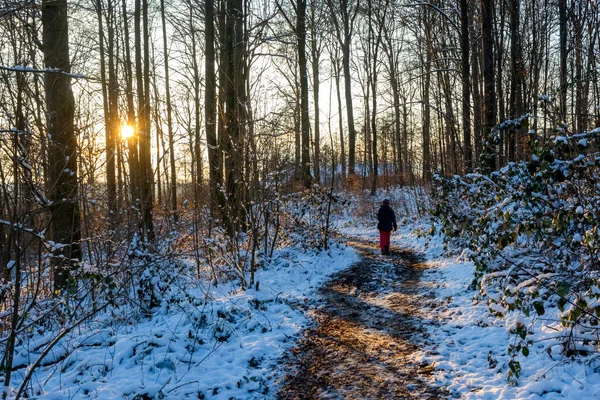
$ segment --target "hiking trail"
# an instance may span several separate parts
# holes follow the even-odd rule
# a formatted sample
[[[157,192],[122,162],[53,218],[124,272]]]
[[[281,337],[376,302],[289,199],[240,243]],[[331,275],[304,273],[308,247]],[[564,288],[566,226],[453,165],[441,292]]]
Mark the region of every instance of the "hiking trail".
[[[426,267],[415,253],[394,248],[389,256],[381,256],[375,244],[359,241],[349,242],[361,255],[360,260],[349,268],[333,275],[330,279],[317,293],[319,304],[311,313],[313,322],[303,333],[296,346],[287,351],[280,362],[285,364],[284,370],[288,371],[280,383],[277,398],[282,399],[436,399],[449,397],[443,388],[436,387],[426,379],[434,368],[415,359],[414,355],[427,339],[427,333],[423,325],[436,323],[427,317],[427,311],[435,302],[433,291],[425,286],[420,279]]]

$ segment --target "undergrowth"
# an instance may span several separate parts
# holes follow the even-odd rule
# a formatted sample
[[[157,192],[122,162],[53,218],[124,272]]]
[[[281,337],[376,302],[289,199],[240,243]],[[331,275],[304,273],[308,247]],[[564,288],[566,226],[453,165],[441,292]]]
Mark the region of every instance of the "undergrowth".
[[[451,177],[435,176],[433,213],[434,223],[430,234],[440,230],[446,241],[466,249],[475,265],[475,275],[471,286],[478,291],[478,300],[487,302],[490,314],[502,318],[513,312],[520,314],[511,332],[516,337],[508,350],[510,356],[508,380],[517,379],[522,370],[517,355],[527,357],[538,333],[533,328],[536,319],[544,319],[544,325],[556,331],[551,341],[545,342],[545,350],[550,356],[574,358],[588,357],[597,358],[600,353],[600,231],[600,153],[597,149],[600,128],[569,136],[563,126],[556,130],[553,140],[542,140],[534,130],[529,131],[530,143],[530,160],[510,163],[502,169],[488,173],[474,173]],[[499,138],[503,128],[522,123],[521,119],[495,128],[494,135]]]

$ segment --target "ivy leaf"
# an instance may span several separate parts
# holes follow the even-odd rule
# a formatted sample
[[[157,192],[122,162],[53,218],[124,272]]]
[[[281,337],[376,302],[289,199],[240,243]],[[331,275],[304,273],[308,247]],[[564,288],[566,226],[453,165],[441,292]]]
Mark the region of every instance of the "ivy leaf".
[[[523,347],[522,350],[522,352],[523,356],[528,357],[529,353],[529,349],[527,347]]]
[[[541,316],[545,314],[545,310],[544,307],[543,302],[539,301],[535,301],[533,304],[534,307],[538,315]]]
[[[564,298],[560,298],[558,301],[558,307],[561,312],[564,311],[564,306],[565,306],[567,302]]]

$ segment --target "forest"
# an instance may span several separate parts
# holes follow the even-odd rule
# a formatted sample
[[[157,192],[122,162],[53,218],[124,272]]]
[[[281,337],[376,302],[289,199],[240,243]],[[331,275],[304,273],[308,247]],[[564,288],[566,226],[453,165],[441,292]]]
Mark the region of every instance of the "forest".
[[[417,230],[430,241],[442,240],[448,253],[463,251],[474,267],[470,288],[495,319],[524,314],[509,332],[516,338],[507,350],[506,381],[515,385],[537,340],[528,321],[537,317],[556,321],[558,351],[567,358],[597,362],[599,351],[600,281],[599,184],[600,85],[598,79],[600,8],[593,0],[0,0],[0,346],[3,399],[46,395],[41,369],[66,370],[79,346],[104,346],[89,336],[182,310],[190,327],[188,340],[204,329],[215,343],[226,342],[233,333],[234,306],[215,306],[208,287],[227,287],[228,293],[260,292],[261,276],[291,254],[349,260],[342,223],[352,215],[368,225],[381,198],[392,196],[404,221],[429,221]],[[159,398],[183,396],[178,385],[169,381],[154,393],[124,390],[122,398]],[[79,388],[81,398],[103,398],[99,391]],[[264,395],[267,384],[244,379]],[[261,307],[257,299],[249,301],[253,313]]]

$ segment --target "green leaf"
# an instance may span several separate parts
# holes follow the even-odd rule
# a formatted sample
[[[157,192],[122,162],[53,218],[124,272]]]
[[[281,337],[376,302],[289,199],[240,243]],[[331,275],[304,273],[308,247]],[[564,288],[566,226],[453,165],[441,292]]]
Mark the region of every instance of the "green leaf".
[[[539,301],[535,301],[533,304],[534,307],[538,315],[541,316],[545,314],[545,310],[544,307],[543,302]]]
[[[528,357],[529,353],[529,349],[527,347],[523,347],[522,350],[522,352],[523,356]]]
[[[564,308],[567,302],[566,299],[562,298],[561,297],[558,301],[558,307],[561,312],[564,311]]]
[[[567,295],[570,286],[568,282],[562,281],[558,284],[557,292],[559,295],[559,296],[563,297]]]

